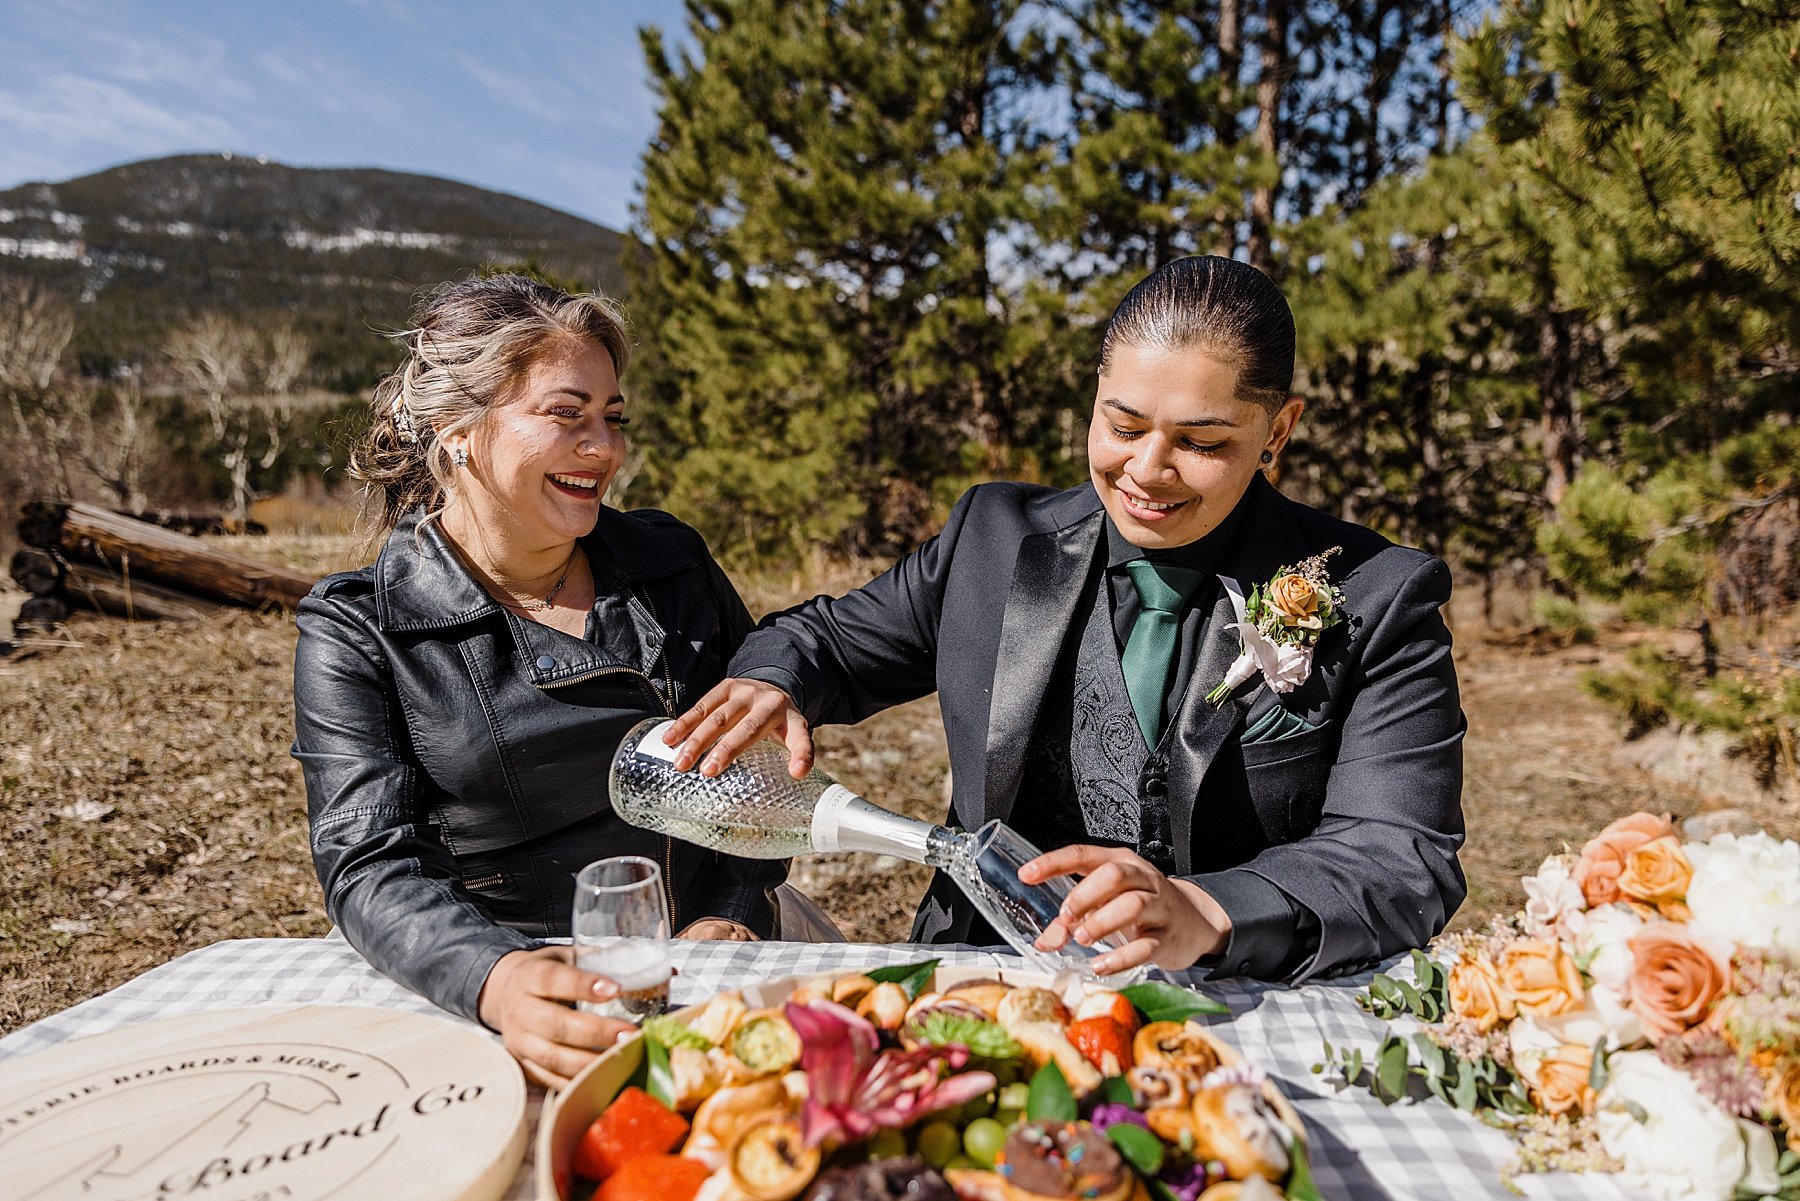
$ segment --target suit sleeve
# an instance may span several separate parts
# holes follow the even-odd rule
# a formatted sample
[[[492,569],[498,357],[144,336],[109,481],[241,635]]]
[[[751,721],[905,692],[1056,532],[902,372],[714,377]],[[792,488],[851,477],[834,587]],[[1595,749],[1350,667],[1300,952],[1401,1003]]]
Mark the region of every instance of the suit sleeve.
[[[720,854],[719,880],[703,902],[704,915],[737,922],[765,939],[775,935],[775,912],[768,893],[787,878],[788,860],[756,860]],[[702,546],[706,584],[718,617],[718,661],[729,662],[753,626],[751,616],[734,586]]]
[[[853,723],[888,708],[935,692],[939,625],[951,562],[980,489],[973,489],[959,500],[942,531],[877,578],[837,599],[818,597],[767,619],[749,636],[729,667],[731,676],[763,680],[784,689],[812,725]]]
[[[1467,893],[1457,856],[1465,834],[1461,809],[1463,721],[1447,629],[1439,612],[1451,593],[1449,571],[1441,561],[1428,558],[1407,576],[1366,637],[1317,829],[1295,842],[1266,849],[1243,866],[1191,878],[1232,910],[1231,897],[1245,910],[1244,930],[1235,930],[1216,974],[1290,976],[1295,980],[1360,971],[1408,948],[1421,947],[1442,929]],[[1285,898],[1316,917],[1316,931],[1282,913],[1278,898]]]
[[[390,673],[374,641],[362,632],[354,615],[329,598],[309,597],[300,604],[295,669],[296,740],[292,752],[302,766],[307,793],[311,848],[328,915],[362,956],[378,970],[451,1012],[477,1021],[479,993],[493,964],[506,953],[543,944],[489,920],[464,892],[454,857],[423,819],[418,795],[420,773],[407,752],[407,737]]]

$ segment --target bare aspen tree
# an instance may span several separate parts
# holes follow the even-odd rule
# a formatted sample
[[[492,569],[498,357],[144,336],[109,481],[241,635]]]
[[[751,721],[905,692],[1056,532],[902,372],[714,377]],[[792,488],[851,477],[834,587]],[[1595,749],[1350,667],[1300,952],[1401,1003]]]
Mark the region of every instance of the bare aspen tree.
[[[241,529],[246,521],[251,492],[249,473],[252,460],[249,451],[250,427],[240,393],[249,378],[258,339],[251,327],[210,312],[191,319],[172,333],[166,346],[177,374],[200,393],[220,460],[231,479],[232,497],[227,517]]]

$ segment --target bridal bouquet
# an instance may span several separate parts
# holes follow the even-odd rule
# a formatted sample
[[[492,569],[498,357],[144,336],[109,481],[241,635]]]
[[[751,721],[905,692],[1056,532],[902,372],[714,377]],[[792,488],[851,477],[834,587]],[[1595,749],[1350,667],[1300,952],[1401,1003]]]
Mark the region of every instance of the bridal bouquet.
[[[1552,855],[1523,883],[1529,900],[1523,912],[1442,940],[1436,959],[1414,952],[1412,981],[1377,974],[1362,1004],[1380,1018],[1420,1018],[1417,1034],[1388,1037],[1368,1063],[1360,1050],[1326,1047],[1327,1062],[1386,1101],[1428,1094],[1508,1129],[1521,1148],[1516,1171],[1591,1170],[1618,1172],[1634,1184],[1662,1198],[1800,1198],[1800,844],[1760,834],[1684,842],[1668,819],[1640,813],[1614,821],[1575,853]]]

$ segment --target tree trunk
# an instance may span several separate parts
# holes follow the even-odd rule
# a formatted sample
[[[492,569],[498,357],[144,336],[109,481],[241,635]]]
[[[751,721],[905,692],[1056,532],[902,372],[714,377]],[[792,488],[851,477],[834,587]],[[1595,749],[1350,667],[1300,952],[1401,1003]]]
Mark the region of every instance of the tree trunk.
[[[1418,442],[1419,468],[1413,510],[1413,522],[1420,547],[1436,557],[1443,557],[1445,539],[1444,448],[1436,426],[1443,380],[1442,365],[1437,355],[1428,354],[1422,357],[1411,385],[1413,396],[1413,426]]]
[[[1280,148],[1278,138],[1281,104],[1289,68],[1287,46],[1289,11],[1288,0],[1269,0],[1261,44],[1261,67],[1256,87],[1257,119],[1252,142],[1263,159],[1265,169],[1277,170],[1277,178],[1258,185],[1252,192],[1250,206],[1250,227],[1247,249],[1250,263],[1266,273],[1273,270],[1272,233],[1275,217],[1275,199],[1279,183]]]
[[[64,574],[62,566],[51,554],[36,549],[22,549],[14,553],[9,566],[12,579],[27,592],[36,595],[55,595],[61,588]]]
[[[216,612],[220,606],[176,590],[120,574],[99,565],[72,562],[64,586],[64,595],[72,605],[108,615],[135,620],[200,620]]]
[[[1242,69],[1242,18],[1240,0],[1220,0],[1218,11],[1218,49],[1221,84],[1218,113],[1214,129],[1215,140],[1222,146],[1233,145],[1238,139],[1237,121],[1238,87]],[[1242,214],[1222,204],[1213,213],[1214,239],[1212,252],[1228,258],[1236,248],[1237,226]]]
[[[1544,497],[1549,507],[1555,508],[1565,494],[1579,464],[1579,435],[1575,402],[1575,360],[1572,316],[1551,302],[1547,304],[1540,319],[1539,342],[1539,369],[1540,423],[1545,471]]]
[[[23,602],[14,621],[14,636],[21,636],[33,630],[49,633],[66,621],[70,608],[62,598],[53,596],[31,596]]]
[[[293,609],[314,583],[310,577],[209,546],[205,542],[87,505],[33,503],[26,506],[19,526],[20,538],[28,545],[60,551],[66,559],[100,564],[124,574],[221,602],[249,607],[276,606]]]

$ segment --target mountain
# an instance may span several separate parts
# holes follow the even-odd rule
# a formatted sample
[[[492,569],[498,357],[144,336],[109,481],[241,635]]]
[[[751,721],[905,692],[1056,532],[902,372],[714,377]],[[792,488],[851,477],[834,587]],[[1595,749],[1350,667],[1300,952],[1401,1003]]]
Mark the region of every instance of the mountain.
[[[623,287],[622,256],[631,240],[624,234],[527,200],[439,178],[368,168],[303,168],[227,154],[178,156],[134,163],[59,183],[29,183],[0,193],[0,273],[38,276],[80,302],[73,353],[82,372],[104,376],[126,362],[155,367],[170,328],[195,313],[212,310],[255,322],[289,317],[313,340],[310,384],[335,391],[363,392],[396,358],[377,331],[403,328],[420,291],[486,264],[533,262],[557,278],[618,295]]]

